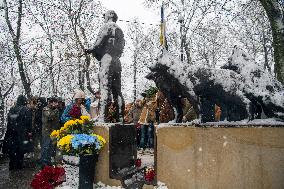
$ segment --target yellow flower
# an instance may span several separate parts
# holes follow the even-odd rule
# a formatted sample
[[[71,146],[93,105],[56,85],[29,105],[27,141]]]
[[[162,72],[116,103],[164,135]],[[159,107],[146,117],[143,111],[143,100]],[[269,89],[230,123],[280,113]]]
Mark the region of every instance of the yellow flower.
[[[71,126],[76,124],[77,123],[73,120],[70,120],[66,122],[63,127],[61,127],[59,131],[61,135],[62,132],[64,132],[68,131]]]
[[[60,150],[64,151],[69,152],[71,148],[71,141],[74,136],[72,135],[68,135],[62,138],[58,141],[57,146]]]
[[[80,116],[80,119],[84,121],[85,122],[90,120],[90,117],[88,116]]]
[[[84,123],[84,121],[79,119],[77,119],[74,121],[78,124],[83,125]]]
[[[54,130],[50,135],[50,137],[54,138],[58,138],[60,133],[60,131],[58,130]]]
[[[62,132],[66,130],[66,128],[65,127],[61,127],[59,131]]]
[[[97,137],[97,138],[101,144],[102,148],[106,143],[106,141],[102,136],[92,133],[94,134],[90,134],[93,136]]]
[[[77,123],[73,120],[70,120],[66,122],[63,127],[66,128],[71,127],[69,126],[73,125]]]

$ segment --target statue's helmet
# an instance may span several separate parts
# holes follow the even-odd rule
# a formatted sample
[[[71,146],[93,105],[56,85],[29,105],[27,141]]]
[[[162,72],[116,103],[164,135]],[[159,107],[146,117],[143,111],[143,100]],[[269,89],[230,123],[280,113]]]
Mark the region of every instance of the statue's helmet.
[[[118,17],[115,11],[111,10],[107,11],[107,12],[103,14],[105,23],[109,21],[109,20],[113,20],[111,21],[116,22],[118,18]]]

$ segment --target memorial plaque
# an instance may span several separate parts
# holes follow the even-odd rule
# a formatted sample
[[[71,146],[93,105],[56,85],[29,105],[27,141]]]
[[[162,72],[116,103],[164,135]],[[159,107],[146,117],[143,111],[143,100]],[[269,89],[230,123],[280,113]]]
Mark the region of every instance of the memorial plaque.
[[[137,157],[137,152],[136,131],[136,127],[133,125],[127,124],[129,125],[121,125],[117,124],[117,125],[111,127],[110,130],[110,164],[109,162],[110,168],[110,178],[116,179],[120,179],[127,173],[129,169],[135,166],[135,161]]]

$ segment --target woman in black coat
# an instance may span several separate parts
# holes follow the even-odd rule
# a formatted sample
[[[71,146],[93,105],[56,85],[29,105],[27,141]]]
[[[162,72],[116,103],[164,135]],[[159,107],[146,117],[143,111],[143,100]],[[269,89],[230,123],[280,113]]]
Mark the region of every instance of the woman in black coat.
[[[17,169],[21,169],[23,167],[23,163],[24,153],[31,151],[31,147],[30,143],[32,128],[32,114],[30,110],[26,105],[28,100],[21,94],[17,99],[16,105],[9,110],[7,121],[7,130],[5,135],[3,149],[3,153],[8,154],[10,159],[9,166],[9,170]]]

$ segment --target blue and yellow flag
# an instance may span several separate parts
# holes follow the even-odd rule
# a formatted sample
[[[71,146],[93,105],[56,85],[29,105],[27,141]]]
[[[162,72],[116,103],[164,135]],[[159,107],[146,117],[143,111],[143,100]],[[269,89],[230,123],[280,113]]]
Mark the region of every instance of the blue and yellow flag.
[[[164,2],[161,7],[161,18],[160,31],[161,29],[160,33],[161,31],[160,36],[160,43],[162,47],[166,47],[165,31],[165,27],[164,12]]]

